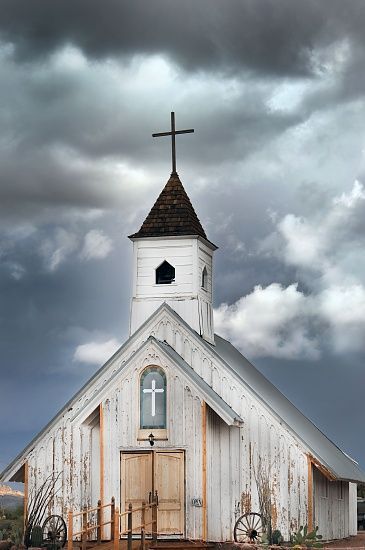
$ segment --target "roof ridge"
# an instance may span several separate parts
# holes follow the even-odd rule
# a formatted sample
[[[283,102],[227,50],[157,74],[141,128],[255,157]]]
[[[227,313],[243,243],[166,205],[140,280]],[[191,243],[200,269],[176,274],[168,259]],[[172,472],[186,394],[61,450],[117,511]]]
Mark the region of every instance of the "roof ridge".
[[[177,172],[172,172],[169,179],[154,204],[138,232],[129,236],[129,238],[157,237],[172,236],[196,235],[207,239],[206,234],[180,179]]]

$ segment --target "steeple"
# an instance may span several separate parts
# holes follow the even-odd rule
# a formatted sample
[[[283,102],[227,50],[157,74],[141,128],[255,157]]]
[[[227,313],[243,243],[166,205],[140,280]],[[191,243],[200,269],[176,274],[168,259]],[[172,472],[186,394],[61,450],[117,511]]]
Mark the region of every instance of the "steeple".
[[[183,186],[177,173],[173,172],[168,181],[142,225],[138,232],[130,236],[130,238],[155,237],[178,236],[190,236],[194,235],[207,239],[206,234],[199,220],[188,196]]]
[[[217,247],[209,241],[189,198],[176,172],[173,172],[138,232],[129,236],[134,245],[134,257],[133,292],[131,308],[130,335],[164,302],[168,303],[196,332],[209,342],[214,344],[214,337],[212,299],[213,252]]]

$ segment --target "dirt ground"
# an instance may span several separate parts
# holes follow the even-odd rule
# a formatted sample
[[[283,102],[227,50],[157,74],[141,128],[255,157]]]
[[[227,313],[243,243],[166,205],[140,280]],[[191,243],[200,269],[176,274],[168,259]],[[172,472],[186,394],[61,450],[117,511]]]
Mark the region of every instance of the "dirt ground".
[[[324,544],[325,548],[332,550],[339,549],[343,550],[346,549],[353,549],[351,548],[361,549],[361,548],[365,550],[365,531],[359,531],[357,536],[348,538],[349,539],[344,539]]]

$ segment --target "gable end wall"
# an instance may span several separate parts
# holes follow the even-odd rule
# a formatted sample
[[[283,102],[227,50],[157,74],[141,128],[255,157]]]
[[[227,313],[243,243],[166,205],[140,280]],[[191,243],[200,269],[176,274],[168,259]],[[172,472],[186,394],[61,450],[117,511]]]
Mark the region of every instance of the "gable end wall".
[[[287,540],[290,532],[307,523],[308,468],[305,447],[256,396],[205,347],[200,343],[200,339],[164,308],[145,325],[143,330],[130,340],[64,414],[41,436],[27,456],[29,467],[29,488],[39,486],[44,476],[53,469],[62,471],[60,490],[54,504],[54,512],[65,516],[70,506],[79,511],[83,505],[95,505],[97,481],[92,485],[89,478],[96,475],[101,464],[91,458],[95,452],[95,444],[87,420],[101,402],[103,412],[104,434],[104,472],[103,481],[105,503],[114,495],[119,503],[119,454],[124,449],[150,448],[148,443],[136,441],[136,405],[138,401],[138,377],[141,369],[150,364],[159,365],[166,369],[170,396],[167,400],[177,413],[169,411],[169,441],[158,441],[158,446],[184,449],[186,453],[186,536],[193,539],[202,537],[204,527],[203,508],[192,507],[191,499],[203,495],[202,420],[202,398],[195,386],[152,344],[136,352],[150,335],[168,343],[244,420],[242,428],[228,427],[212,410],[207,413],[207,538],[211,540],[231,540],[235,505],[239,500],[242,511],[259,511],[257,490],[254,469],[264,457],[270,470],[272,485],[272,507],[273,527],[280,529]],[[220,479],[219,499],[214,496],[216,479]],[[340,535],[334,530],[331,535],[335,538]],[[348,534],[345,527],[340,536]],[[214,517],[222,520],[217,524]]]

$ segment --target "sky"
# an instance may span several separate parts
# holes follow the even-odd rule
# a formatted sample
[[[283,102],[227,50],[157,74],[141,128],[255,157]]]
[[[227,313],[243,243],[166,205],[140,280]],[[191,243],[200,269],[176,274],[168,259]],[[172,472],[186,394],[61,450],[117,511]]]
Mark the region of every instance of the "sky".
[[[361,0],[227,0],[143,0],[31,0],[2,0],[0,21],[0,470],[9,462],[128,337],[132,266],[130,234],[136,232],[168,179],[171,169],[169,139],[153,139],[150,134],[169,130],[171,110],[175,112],[177,129],[194,128],[195,133],[177,137],[177,170],[210,240],[220,247],[215,254],[214,299],[216,332],[227,338],[296,405],[338,445],[365,467],[364,410],[365,378],[365,150],[364,119],[365,97],[365,3]]]

